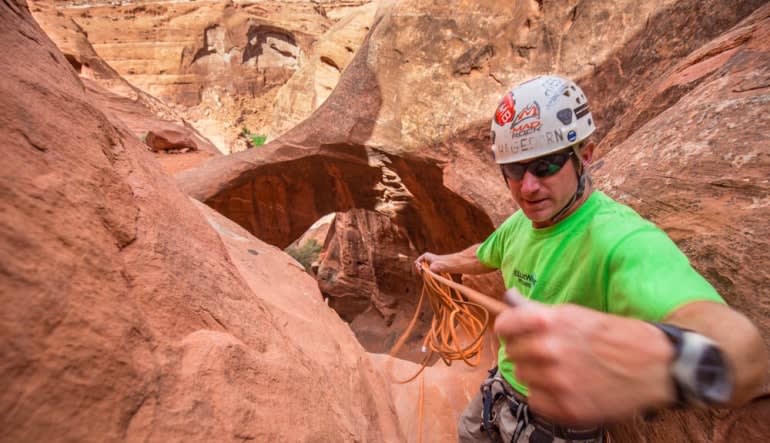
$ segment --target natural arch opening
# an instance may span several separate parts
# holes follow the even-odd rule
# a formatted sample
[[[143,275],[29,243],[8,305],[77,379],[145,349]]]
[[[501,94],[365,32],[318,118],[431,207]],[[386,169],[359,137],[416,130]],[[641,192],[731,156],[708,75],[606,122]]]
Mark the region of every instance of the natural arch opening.
[[[321,245],[315,267],[309,267],[329,305],[348,323],[366,350],[378,353],[387,352],[405,329],[415,310],[422,284],[420,277],[413,269],[413,261],[425,250],[441,253],[456,251],[482,240],[493,230],[492,222],[484,212],[443,185],[443,170],[431,161],[367,152],[366,148],[347,145],[326,153],[310,155],[293,160],[260,165],[207,201],[209,205],[240,224],[260,238],[279,247],[302,247],[294,240],[314,238]],[[399,357],[421,362],[420,344],[431,320],[430,308],[426,305],[413,335]],[[331,211],[335,214],[321,243],[319,233],[305,232]]]

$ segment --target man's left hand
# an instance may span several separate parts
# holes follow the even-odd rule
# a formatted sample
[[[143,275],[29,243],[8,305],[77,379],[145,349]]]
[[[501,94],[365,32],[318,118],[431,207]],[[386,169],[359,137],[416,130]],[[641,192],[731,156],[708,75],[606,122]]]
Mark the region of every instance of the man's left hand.
[[[531,301],[527,301],[500,314],[495,321],[495,332],[506,340],[506,352],[515,363],[515,377],[529,388],[529,404],[534,411],[557,422],[578,425],[591,425],[627,418],[648,408],[664,406],[674,401],[675,393],[669,370],[673,355],[673,348],[660,330],[645,322],[602,313],[574,305],[551,306]]]

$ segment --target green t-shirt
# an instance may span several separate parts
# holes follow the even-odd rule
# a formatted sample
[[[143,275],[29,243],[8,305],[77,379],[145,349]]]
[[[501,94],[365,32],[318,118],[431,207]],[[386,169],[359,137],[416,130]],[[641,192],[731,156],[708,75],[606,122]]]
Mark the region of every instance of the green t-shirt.
[[[713,287],[691,267],[687,258],[661,229],[642,218],[632,209],[613,200],[601,192],[595,191],[573,214],[555,225],[547,228],[535,229],[522,211],[517,211],[486,239],[477,251],[477,257],[486,266],[500,269],[507,288],[515,287],[526,297],[547,304],[571,303],[608,313],[650,321],[660,321],[680,306],[695,300],[723,301]],[[507,358],[502,340],[497,363],[502,375],[516,389],[526,396],[528,389],[514,378],[514,363]]]

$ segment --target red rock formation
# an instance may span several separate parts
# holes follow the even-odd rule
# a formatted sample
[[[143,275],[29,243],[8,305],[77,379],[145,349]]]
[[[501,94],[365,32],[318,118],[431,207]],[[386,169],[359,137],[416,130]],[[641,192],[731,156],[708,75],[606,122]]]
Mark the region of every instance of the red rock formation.
[[[82,4],[37,0],[31,2],[33,13],[54,5],[57,14],[74,19],[88,34],[89,40],[101,57],[130,82],[168,104],[179,104],[186,119],[227,153],[246,148],[236,141],[243,127],[257,134],[267,134],[272,118],[271,107],[278,88],[284,84],[303,63],[315,41],[350,8],[369,2],[365,0],[297,2],[251,0],[232,2],[201,0],[190,2],[147,1],[132,2],[94,1]]]
[[[449,367],[440,361],[424,370],[415,380],[407,384],[398,383],[413,376],[419,369],[419,364],[383,355],[372,355],[373,360],[390,383],[391,394],[398,413],[400,423],[407,442],[444,442],[457,440],[457,421],[468,403],[479,391],[479,385],[488,374],[487,369],[495,365],[497,339],[491,333],[485,337],[484,351],[478,367],[471,367],[462,362],[455,362]]]
[[[157,155],[158,159],[167,171],[174,172],[195,166],[214,156],[220,155],[220,151],[208,140],[203,137],[174,111],[153,97],[133,86],[124,79],[95,52],[82,28],[70,18],[66,17],[48,4],[37,4],[36,9],[36,19],[57,44],[66,58],[81,78],[91,99],[110,119],[115,125],[125,125],[138,138],[145,139],[150,132],[175,132],[177,139],[187,139],[183,146],[196,148],[179,156]]]
[[[158,130],[148,131],[145,142],[154,151],[165,151],[178,150],[186,152],[198,150],[198,147],[194,140],[193,140],[184,133],[173,129],[167,129],[163,130]]]
[[[0,216],[0,333],[0,441],[210,441],[233,440],[276,441],[403,441],[385,384],[349,330],[323,302],[314,281],[282,252],[253,238],[240,227],[185,197],[142,145],[127,129],[114,126],[90,101],[81,82],[65,58],[35,24],[23,1],[0,2],[0,119],[0,145],[6,155],[0,167],[0,192],[4,206]]]
[[[731,304],[751,318],[761,329],[766,340],[770,345],[770,318],[761,294],[765,292],[770,271],[766,265],[770,259],[770,203],[769,199],[770,136],[770,5],[765,5],[736,27],[700,48],[660,75],[657,81],[639,97],[629,119],[644,115],[647,121],[601,159],[595,167],[597,182],[617,198],[629,204],[662,227],[685,252],[694,264]],[[622,441],[647,441],[654,436],[673,442],[706,442],[763,441],[770,437],[770,423],[767,419],[768,401],[764,399],[743,409],[732,411],[667,414],[649,423],[638,422],[618,431]],[[612,130],[621,133],[629,130],[624,124]],[[672,103],[670,99],[673,93],[680,97]]]
[[[417,250],[454,251],[484,237],[490,226],[474,214],[485,214],[497,225],[511,212],[509,197],[488,154],[488,113],[506,86],[536,72],[556,72],[579,78],[592,96],[597,119],[607,132],[611,122],[618,122],[620,144],[609,151],[597,173],[597,182],[661,224],[692,258],[694,263],[739,310],[751,311],[766,335],[770,335],[757,297],[764,274],[741,272],[742,267],[766,267],[764,233],[766,184],[759,171],[766,170],[764,78],[765,54],[753,36],[751,46],[710,64],[712,93],[700,92],[686,100],[700,75],[681,67],[682,79],[666,78],[694,50],[692,65],[726,51],[708,46],[696,51],[765,2],[712,2],[708,8],[696,10],[694,1],[654,3],[516,3],[513,13],[509,3],[476,2],[473,14],[433,4],[403,1],[381,10],[369,36],[327,101],[310,117],[259,152],[213,161],[198,170],[179,174],[181,186],[268,241],[284,244],[300,233],[325,209],[374,208],[387,201],[396,224],[402,226]],[[683,421],[668,421],[658,430],[643,429],[650,435],[667,432],[675,440],[709,435],[722,438],[730,423],[759,415],[756,404],[717,419],[712,412],[685,414]],[[694,141],[703,130],[709,138],[729,146],[747,139],[736,155]],[[393,200],[377,196],[391,170],[396,175],[397,191]],[[717,80],[733,66],[743,77],[729,90]],[[685,195],[673,185],[715,196],[704,200]],[[704,127],[708,115],[717,113],[724,126]],[[746,37],[728,37],[727,48],[737,48]],[[711,174],[715,178],[704,189],[695,186]],[[641,133],[625,122],[647,123]],[[726,173],[742,168],[739,181]],[[751,31],[759,35],[767,26],[756,25]],[[688,106],[673,116],[669,107]],[[708,153],[705,161],[687,153]],[[303,202],[292,191],[303,189]],[[691,178],[677,179],[693,168]],[[679,208],[677,216],[669,215],[670,208]],[[478,16],[485,17],[484,27],[478,25]],[[710,215],[715,210],[727,223]],[[752,118],[736,121],[743,112]],[[280,233],[271,220],[280,220]],[[759,24],[763,12],[751,19]],[[632,198],[644,190],[645,199]],[[737,100],[753,93],[758,98]],[[707,104],[721,96],[725,101]],[[296,176],[309,177],[298,184]]]
[[[370,28],[377,10],[377,3],[370,3],[353,9],[323,35],[319,39],[313,47],[305,62],[285,85],[278,90],[272,108],[272,120],[269,132],[271,138],[281,134],[306,118],[325,101],[337,84],[342,73],[351,61]]]
[[[404,230],[393,223],[388,216],[371,211],[355,209],[337,215],[324,244],[324,252],[316,271],[320,290],[329,300],[329,306],[336,310],[342,319],[349,322],[360,343],[370,352],[387,353],[405,329],[415,310],[421,286],[421,280],[413,269],[413,262],[419,254],[411,246]],[[426,305],[425,316],[417,323],[411,344],[402,356],[421,362],[420,344],[430,324],[429,310]]]

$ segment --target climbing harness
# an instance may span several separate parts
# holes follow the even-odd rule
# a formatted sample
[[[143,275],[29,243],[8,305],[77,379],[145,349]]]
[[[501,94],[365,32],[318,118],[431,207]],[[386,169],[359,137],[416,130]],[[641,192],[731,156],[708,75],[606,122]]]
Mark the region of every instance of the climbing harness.
[[[517,442],[529,426],[533,428],[527,440],[533,443],[550,443],[557,439],[572,442],[607,442],[607,438],[602,427],[598,426],[580,429],[558,425],[531,411],[525,398],[514,391],[512,387],[505,382],[497,367],[489,370],[489,376],[482,384],[480,388],[482,396],[482,426],[492,442],[496,443],[506,441]],[[503,432],[500,427],[507,422],[510,427]]]

